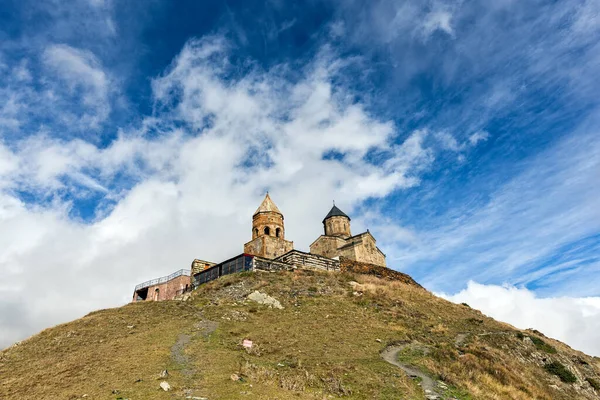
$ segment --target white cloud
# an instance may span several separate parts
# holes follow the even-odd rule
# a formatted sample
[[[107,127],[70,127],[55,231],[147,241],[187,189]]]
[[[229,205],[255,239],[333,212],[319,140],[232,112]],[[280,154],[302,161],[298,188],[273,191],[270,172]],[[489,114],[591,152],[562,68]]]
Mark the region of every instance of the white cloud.
[[[46,49],[43,55],[45,63],[56,70],[65,82],[73,87],[79,84],[93,88],[97,92],[99,96],[104,96],[108,89],[107,87],[109,82],[96,57],[90,51],[84,51],[65,45],[55,44]]]
[[[6,185],[10,182],[5,182],[18,168],[18,158],[8,149],[0,142],[0,189],[1,189]]]
[[[98,59],[89,51],[78,49],[62,44],[54,44],[45,49],[42,59],[46,66],[56,74],[61,83],[57,85],[51,84],[49,90],[50,97],[56,94],[62,95],[62,88],[65,84],[70,96],[81,96],[81,105],[85,108],[92,111],[85,114],[82,122],[90,128],[98,128],[99,124],[107,118],[110,112],[109,94],[111,81],[103,69]]]
[[[346,27],[343,21],[338,20],[333,22],[329,25],[329,33],[331,37],[335,38],[339,38],[343,37],[346,33]]]
[[[18,129],[21,124],[19,117],[23,109],[23,105],[20,102],[19,95],[16,93],[7,93],[8,96],[2,106],[0,106],[0,127],[5,128],[14,129]]]
[[[582,298],[566,297],[558,297],[540,298],[527,289],[510,286],[484,285],[471,281],[465,289],[453,295],[440,295],[456,303],[464,302],[475,308],[496,319],[507,322],[521,329],[532,328],[536,329],[548,336],[564,342],[577,349],[591,355],[600,356],[600,343],[597,339],[600,328],[600,297],[586,297]]]
[[[27,82],[31,81],[32,78],[31,73],[28,67],[28,64],[26,60],[22,60],[13,70],[12,73],[15,78],[19,81]]]
[[[519,126],[534,126],[552,118],[560,119],[566,111],[564,107],[550,107],[545,102],[549,98],[563,98],[573,109],[581,104],[578,112],[595,103],[600,87],[595,75],[600,65],[600,48],[598,44],[598,2],[593,0],[552,2],[541,13],[537,3],[530,1],[478,1],[467,3],[460,1],[372,0],[367,7],[358,1],[338,1],[336,19],[353,28],[346,32],[346,39],[368,54],[376,54],[394,67],[386,72],[393,74],[394,87],[400,89],[406,98],[420,98],[422,88],[413,82],[424,76],[430,77],[436,91],[435,97],[440,103],[434,119],[437,124],[434,129],[472,132],[483,129],[490,120],[499,120],[510,110],[521,110],[514,116],[522,120]],[[394,112],[413,121],[417,121],[416,102],[394,102]],[[528,92],[541,89],[546,95],[536,97],[535,101],[528,97]],[[524,114],[523,105],[535,103],[537,112]],[[573,54],[577,54],[577,62],[573,61]]]
[[[443,148],[447,149],[451,151],[459,151],[465,146],[461,146],[458,142],[456,138],[449,133],[447,132],[437,132],[436,135],[437,138],[440,142]]]
[[[243,243],[250,238],[251,215],[268,188],[286,218],[286,235],[304,250],[323,230],[320,222],[334,198],[349,212],[367,197],[384,196],[394,189],[418,184],[418,175],[431,166],[436,152],[424,145],[425,132],[414,131],[403,144],[391,146],[397,135],[393,123],[372,118],[360,103],[349,102],[346,88],[331,83],[344,62],[323,53],[302,71],[302,79],[292,80],[286,75],[287,65],[278,66],[269,71],[253,71],[235,80],[230,79],[229,44],[219,37],[212,37],[188,43],[168,71],[153,81],[156,115],[145,119],[138,131],[124,131],[109,147],[103,148],[80,139],[55,139],[46,134],[34,135],[10,147],[0,147],[8,162],[1,163],[0,216],[0,308],[20,310],[3,316],[2,346],[49,325],[70,319],[97,308],[118,305],[128,301],[134,284],[187,267],[194,257],[218,261],[241,252]],[[108,81],[89,54],[58,46],[46,55],[48,64],[65,76],[70,71],[81,85],[101,92]],[[114,203],[86,224],[69,217],[72,201],[98,191]],[[40,194],[51,203],[42,207],[28,206],[9,193],[25,189]],[[373,164],[365,157],[372,150],[389,162]],[[66,202],[57,195],[66,190],[70,195]],[[119,181],[138,182],[130,189]],[[341,157],[324,157],[332,151]]]
[[[44,34],[54,38],[65,39],[70,42],[82,40],[90,42],[95,46],[100,45],[105,46],[109,52],[109,47],[116,47],[113,39],[117,32],[117,26],[115,22],[115,16],[116,10],[112,0],[75,0],[67,4],[59,0],[50,0],[29,5],[33,12],[44,13],[49,19],[46,26],[41,30],[37,27],[31,27],[27,32],[33,35]],[[45,42],[45,38],[34,37],[33,40],[40,40]]]
[[[575,20],[573,27],[575,32],[582,35],[587,35],[585,36],[596,34],[600,28],[600,5],[597,1],[591,0],[585,0],[576,7]]]
[[[526,160],[518,168],[519,174],[497,186],[487,201],[473,201],[437,217],[435,225],[418,227],[414,234],[416,238],[412,243],[389,243],[390,263],[396,263],[404,270],[416,276],[423,276],[421,283],[436,290],[447,290],[463,283],[466,276],[479,282],[507,282],[520,285],[536,285],[538,293],[555,294],[576,293],[597,294],[597,286],[594,280],[600,276],[600,264],[597,259],[597,234],[600,223],[600,209],[597,204],[600,193],[597,183],[600,164],[600,142],[597,135],[597,125],[593,122],[582,125],[571,137],[565,138],[537,156]],[[477,200],[478,192],[462,194]]]
[[[119,94],[119,90],[110,74],[105,70],[96,56],[88,50],[82,50],[63,44],[50,44],[19,51],[40,54],[39,58],[35,57],[19,59],[9,52],[3,55],[0,50],[0,57],[5,56],[11,59],[11,67],[7,66],[2,70],[4,79],[0,83],[0,97],[6,100],[0,105],[0,138],[10,138],[11,142],[24,137],[49,133],[53,136],[65,137],[80,136],[93,137],[111,114],[111,104]],[[19,47],[13,43],[11,47]]]
[[[470,135],[468,139],[470,144],[472,145],[476,145],[481,141],[486,141],[489,137],[489,133],[485,131],[478,131]]]
[[[468,7],[430,7],[420,2],[375,1],[373,7],[347,12],[360,20],[340,18],[329,27],[332,36],[364,43],[370,51],[383,43],[395,68],[397,89],[425,71],[436,73],[436,89],[452,94],[451,84],[461,84],[451,104],[441,104],[434,119],[437,127],[399,133],[390,121],[374,118],[342,88],[332,82],[349,61],[337,59],[329,47],[320,53],[315,62],[289,79],[287,72],[298,65],[281,65],[264,72],[257,68],[242,76],[231,74],[230,45],[221,36],[190,42],[165,74],[154,80],[155,114],[145,119],[138,131],[126,130],[106,149],[47,127],[26,140],[0,146],[0,309],[0,347],[52,324],[70,319],[96,308],[117,305],[128,300],[133,284],[187,266],[194,256],[216,260],[241,252],[241,244],[249,238],[250,216],[267,187],[286,216],[287,236],[303,249],[322,231],[320,221],[334,197],[348,214],[369,197],[385,196],[397,189],[417,186],[441,149],[460,153],[488,138],[483,126],[519,97],[517,75],[530,85],[545,87],[568,78],[570,93],[597,93],[597,54],[594,6],[577,9],[573,27],[568,24],[572,4],[558,2],[546,13],[528,12],[528,2],[493,2],[481,7],[484,15],[473,15]],[[522,270],[521,285],[555,272],[543,284],[583,270],[562,271],[560,265],[530,267],[572,241],[598,231],[597,191],[598,143],[586,132],[522,166],[523,175],[500,186],[483,207],[465,208],[439,218],[440,226],[424,231],[397,225],[398,221],[367,213],[353,220],[353,229],[373,228],[392,265],[413,270],[427,267],[428,285],[455,284],[474,274],[478,280],[505,280]],[[45,12],[57,18],[47,35],[57,42],[72,43],[73,32],[88,37],[81,48],[51,43],[42,54],[46,75],[39,76],[25,61],[6,75],[7,88],[0,88],[0,97],[7,99],[0,111],[0,127],[16,129],[38,116],[83,131],[97,127],[109,117],[111,91],[117,82],[88,48],[101,55],[113,45],[116,32],[110,2],[88,0],[79,4],[44,3]],[[83,224],[69,216],[73,202],[93,192],[105,193],[96,218]],[[556,285],[558,291],[598,291],[589,271],[600,271],[599,264],[589,263],[586,272]],[[394,104],[396,115],[420,121],[436,112],[419,107],[420,117],[409,108],[420,101]],[[49,204],[42,207],[23,203],[11,193],[19,190],[33,191]],[[516,22],[511,30],[504,29],[497,12],[506,13],[508,7]],[[434,40],[447,34],[456,39],[437,49]],[[564,65],[578,51],[578,67]],[[74,104],[84,104],[84,111],[71,109]],[[47,43],[48,38],[37,38],[30,43]],[[364,157],[376,154],[376,164]],[[39,94],[32,80],[45,89]],[[59,200],[67,192],[69,201]]]
[[[450,11],[441,9],[435,9],[426,15],[421,28],[424,36],[427,37],[433,33],[438,30],[442,31],[452,37],[454,36],[454,31],[452,27],[452,14]]]

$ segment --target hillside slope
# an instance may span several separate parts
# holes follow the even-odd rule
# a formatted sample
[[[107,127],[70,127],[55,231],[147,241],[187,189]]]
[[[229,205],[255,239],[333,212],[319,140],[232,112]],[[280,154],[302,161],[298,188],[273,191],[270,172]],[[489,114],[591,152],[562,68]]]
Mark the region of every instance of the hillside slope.
[[[416,286],[384,280],[365,275],[296,271],[272,273],[245,273],[228,276],[199,288],[187,301],[144,302],[92,313],[81,319],[49,329],[0,353],[0,399],[245,399],[319,399],[343,397],[361,399],[422,399],[426,398],[487,399],[600,399],[600,361],[533,331],[521,331],[487,317],[465,305],[452,304]],[[255,291],[270,295],[281,303],[282,309],[259,304],[246,297]],[[253,342],[249,350],[240,345],[245,338]],[[158,386],[164,381],[172,387],[167,393]],[[166,369],[168,376],[159,376]]]

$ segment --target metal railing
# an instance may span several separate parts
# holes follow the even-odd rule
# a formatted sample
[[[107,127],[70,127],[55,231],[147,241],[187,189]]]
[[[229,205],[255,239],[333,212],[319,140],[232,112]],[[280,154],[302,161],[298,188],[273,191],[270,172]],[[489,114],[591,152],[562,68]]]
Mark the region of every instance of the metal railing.
[[[185,275],[190,277],[191,271],[186,269],[182,269],[167,276],[150,280],[137,285],[136,284],[135,291],[143,288],[152,286],[167,282],[173,279]]]

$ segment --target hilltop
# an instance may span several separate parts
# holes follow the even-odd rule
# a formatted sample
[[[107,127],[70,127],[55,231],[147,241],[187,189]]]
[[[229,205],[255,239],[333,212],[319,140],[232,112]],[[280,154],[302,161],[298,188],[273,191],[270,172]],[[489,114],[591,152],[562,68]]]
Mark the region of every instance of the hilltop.
[[[5,399],[281,399],[325,399],[342,397],[357,399],[422,399],[426,398],[469,399],[600,399],[600,359],[585,355],[534,330],[523,331],[492,319],[465,304],[454,304],[435,296],[411,281],[392,281],[368,275],[295,270],[275,272],[246,272],[230,275],[201,286],[178,300],[134,303],[118,308],[94,312],[78,320],[48,329],[0,353],[0,398]],[[167,381],[172,390],[165,391],[158,385]],[[248,296],[266,300],[270,305],[250,300]],[[243,340],[250,340],[253,347],[242,347]]]

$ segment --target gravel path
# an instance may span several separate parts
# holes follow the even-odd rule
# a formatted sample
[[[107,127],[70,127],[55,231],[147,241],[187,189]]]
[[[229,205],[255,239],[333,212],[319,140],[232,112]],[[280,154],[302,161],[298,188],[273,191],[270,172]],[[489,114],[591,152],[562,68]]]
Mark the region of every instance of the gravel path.
[[[399,362],[397,358],[398,353],[404,349],[407,345],[393,345],[386,348],[380,353],[382,358],[387,362],[400,368],[411,378],[420,378],[421,380],[420,384],[425,394],[425,398],[429,400],[442,399],[443,394],[441,393],[434,380],[429,376],[413,366]]]

